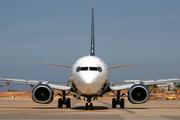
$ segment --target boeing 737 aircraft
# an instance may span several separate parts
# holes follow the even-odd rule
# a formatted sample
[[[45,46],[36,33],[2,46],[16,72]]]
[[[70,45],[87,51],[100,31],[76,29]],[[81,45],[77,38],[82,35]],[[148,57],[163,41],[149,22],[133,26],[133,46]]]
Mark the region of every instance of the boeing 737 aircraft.
[[[124,82],[124,84],[118,84],[110,85],[109,78],[109,70],[112,69],[124,67],[137,65],[146,64],[146,63],[133,64],[120,66],[108,67],[103,60],[95,56],[94,25],[94,7],[92,7],[91,36],[90,55],[86,56],[83,57],[77,60],[73,65],[74,66],[68,66],[45,63],[39,63],[49,65],[61,67],[70,68],[70,79],[71,85],[69,86],[46,81],[30,80],[19,79],[5,78],[0,78],[0,82],[6,82],[7,87],[8,86],[12,83],[24,84],[31,85],[29,86],[33,89],[32,92],[32,98],[35,102],[43,104],[51,103],[53,101],[54,95],[54,90],[58,90],[62,91],[62,94],[57,94],[61,96],[62,97],[58,99],[58,108],[62,108],[63,105],[66,105],[67,108],[70,108],[71,106],[70,98],[66,98],[66,97],[70,92],[74,92],[80,96],[87,98],[86,109],[92,109],[93,106],[91,102],[92,98],[96,98],[103,95],[105,93],[109,92],[113,92],[116,96],[117,97],[112,99],[112,108],[116,108],[117,105],[120,105],[121,108],[124,108],[124,99],[120,97],[126,94],[119,92],[122,90],[128,89],[128,95],[126,95],[131,103],[138,104],[147,102],[149,99],[150,94],[148,88],[144,85],[150,85],[163,83],[176,82],[180,82],[179,78],[168,79],[152,80],[145,81],[141,80],[129,80]]]

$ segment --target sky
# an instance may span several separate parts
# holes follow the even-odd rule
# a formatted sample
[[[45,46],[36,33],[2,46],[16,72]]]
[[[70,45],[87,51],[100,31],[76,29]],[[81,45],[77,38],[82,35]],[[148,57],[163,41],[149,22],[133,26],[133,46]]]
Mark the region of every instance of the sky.
[[[135,0],[75,0],[23,0],[1,0],[0,3],[0,77],[39,80],[64,83],[69,80],[70,69],[39,64],[35,62],[41,62],[72,66],[75,61],[82,57],[90,54],[91,26],[91,9],[94,5],[95,39],[95,55],[103,60],[109,66],[123,65],[147,62],[151,62],[147,64],[115,69],[110,70],[110,82],[122,82],[125,80],[139,79],[140,80],[148,80],[174,78],[180,77],[180,10],[180,0]],[[7,89],[24,90],[31,90],[29,86],[23,85],[11,84],[10,87],[1,87],[0,91],[7,91]]]

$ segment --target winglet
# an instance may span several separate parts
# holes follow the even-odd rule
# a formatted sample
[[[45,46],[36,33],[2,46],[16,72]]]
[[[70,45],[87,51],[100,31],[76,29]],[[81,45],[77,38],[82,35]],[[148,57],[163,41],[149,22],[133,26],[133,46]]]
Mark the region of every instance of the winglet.
[[[95,49],[94,36],[94,7],[92,5],[92,15],[91,28],[91,48],[90,55],[93,56],[95,55]]]

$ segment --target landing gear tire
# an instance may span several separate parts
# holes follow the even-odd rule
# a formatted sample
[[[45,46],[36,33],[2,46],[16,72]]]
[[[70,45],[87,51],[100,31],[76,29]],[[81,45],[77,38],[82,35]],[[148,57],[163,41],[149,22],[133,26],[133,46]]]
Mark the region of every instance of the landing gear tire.
[[[70,98],[67,98],[66,103],[66,107],[68,108],[72,107],[71,106]]]
[[[88,103],[86,103],[86,110],[88,110]]]
[[[116,100],[114,97],[112,100],[112,108],[116,108],[116,103],[117,105]]]
[[[124,108],[124,98],[121,98],[120,101],[120,107],[123,108]]]
[[[90,104],[90,110],[94,109],[93,108],[93,104],[91,102]]]
[[[62,98],[59,98],[58,101],[58,108],[62,108],[63,103]]]
[[[93,108],[93,104],[91,102],[89,106],[87,102],[86,104],[86,110],[92,110]]]

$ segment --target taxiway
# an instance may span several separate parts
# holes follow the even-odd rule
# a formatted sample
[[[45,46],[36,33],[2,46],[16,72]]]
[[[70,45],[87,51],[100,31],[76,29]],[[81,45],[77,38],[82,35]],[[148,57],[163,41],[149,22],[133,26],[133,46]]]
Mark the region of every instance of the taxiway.
[[[71,102],[71,109],[65,108],[65,107],[61,109],[57,108],[57,99],[55,99],[52,103],[48,104],[38,104],[34,102],[30,99],[9,99],[11,98],[5,99],[1,99],[0,97],[0,119],[6,119],[4,120],[11,119],[64,119],[66,120],[71,119],[104,119],[122,119],[126,120],[131,119],[138,119],[136,120],[143,119],[148,119],[169,120],[179,120],[180,118],[180,101],[178,100],[151,100],[146,103],[142,104],[132,104],[128,102],[130,101],[125,100],[125,109],[121,109],[118,107],[114,109],[111,106],[111,100],[109,99],[104,99],[93,101],[94,109],[92,110],[85,110],[85,101],[83,100],[78,100],[72,99]]]

